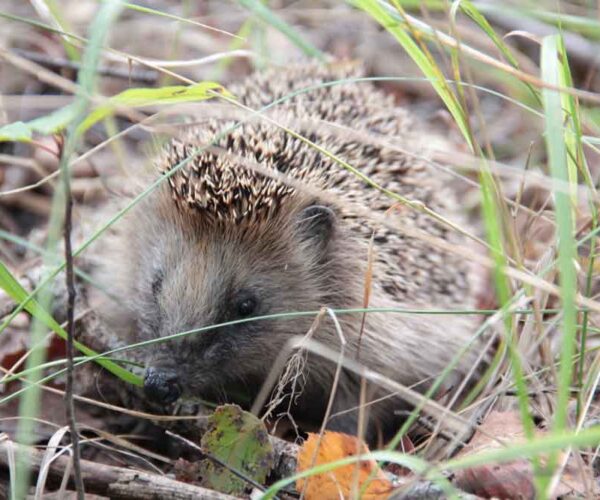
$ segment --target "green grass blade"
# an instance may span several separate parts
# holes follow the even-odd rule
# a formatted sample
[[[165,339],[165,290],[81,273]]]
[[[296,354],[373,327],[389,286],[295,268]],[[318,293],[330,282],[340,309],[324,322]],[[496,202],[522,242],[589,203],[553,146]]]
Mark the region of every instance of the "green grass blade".
[[[72,28],[65,17],[61,12],[60,6],[58,6],[55,0],[39,0],[41,4],[43,4],[50,20],[59,30],[66,32],[75,32]],[[61,41],[66,54],[71,61],[80,61],[80,54],[78,49],[69,41],[69,36],[61,36]]]
[[[561,95],[561,104],[563,109],[564,139],[567,152],[567,172],[570,189],[571,202],[574,210],[577,205],[578,175],[578,165],[586,159],[583,153],[582,136],[582,128],[579,116],[577,102],[574,96],[565,93]],[[558,63],[558,77],[561,87],[573,87],[573,82],[568,62],[566,49],[562,37],[559,37],[557,41]]]
[[[448,109],[468,144],[474,151],[474,145],[471,138],[470,129],[466,115],[456,96],[446,81],[445,77],[434,60],[430,58],[429,54],[425,53],[413,39],[403,24],[386,10],[382,8],[377,0],[354,0],[352,3],[365,11],[392,34],[423,73],[430,81],[432,85]]]
[[[517,60],[514,56],[510,48],[496,33],[487,20],[470,0],[459,0],[457,3],[462,11],[477,24],[492,41],[506,59],[515,69],[520,69],[520,66]],[[532,85],[526,82],[521,82],[526,86],[537,102],[540,102],[539,93]]]
[[[468,0],[460,0],[459,2],[460,9],[480,27],[492,41],[506,59],[515,67],[519,67],[518,61],[516,59],[509,48],[496,33],[485,17],[479,12],[473,3]]]
[[[553,430],[556,433],[563,432],[567,425],[567,409],[573,372],[573,358],[575,347],[577,320],[575,302],[575,297],[577,284],[575,267],[576,249],[573,233],[574,225],[570,194],[555,186],[554,194],[558,239],[558,257],[557,262],[560,280],[562,319],[562,336],[560,362],[557,385],[557,396]],[[562,126],[563,114],[561,95],[556,91],[544,88],[542,92],[545,116],[545,131],[550,173],[553,179],[562,183],[569,182],[567,156],[567,146]],[[543,38],[541,60],[542,77],[546,83],[559,86],[561,80],[559,59],[560,35],[554,35]],[[556,465],[556,454],[549,461],[549,469]],[[544,479],[544,485],[548,486],[549,478],[548,474]]]
[[[307,55],[315,58],[321,61],[325,60],[323,53],[306,40],[292,27],[275,14],[260,0],[238,0],[238,3],[255,14],[259,18],[264,22],[280,32],[284,35]]]
[[[549,11],[547,8],[537,8],[535,9],[524,7],[515,8],[499,2],[477,2],[477,6],[481,12],[498,13],[518,17],[527,17],[539,20],[557,27],[561,27],[563,30],[578,33],[592,40],[600,40],[600,22],[592,16],[587,17]]]
[[[226,31],[191,19],[148,7],[127,2],[123,2],[122,5],[125,8],[143,13],[157,16],[177,21],[181,23],[199,27],[235,38],[239,38],[239,36]]]
[[[87,41],[83,38],[78,36],[72,33],[68,33],[60,29],[41,22],[39,21],[8,13],[9,12],[0,11],[0,18],[2,18],[36,27],[41,30],[46,31],[60,35],[62,37],[71,38],[78,41],[83,42]]]
[[[579,33],[588,38],[595,40],[600,40],[600,22],[592,17],[586,17],[553,12],[542,9],[533,9],[525,11],[527,15],[558,27],[560,26],[562,29]]]
[[[30,125],[26,123],[21,121],[17,121],[4,126],[0,127],[0,142],[13,141],[26,142],[30,142],[32,139],[32,129]]]
[[[52,368],[61,367],[65,366],[67,363],[67,358],[55,360],[46,362],[39,366],[17,372],[11,375],[2,377],[1,379],[4,384],[19,380],[26,376],[27,376],[36,371],[45,371]],[[75,356],[73,359],[74,366],[80,365],[91,359],[95,362],[99,360],[110,360],[110,357],[98,357],[98,355],[91,356]],[[142,368],[139,363],[124,359],[113,358],[118,363],[122,363],[124,364]],[[65,369],[60,371],[61,375],[67,371]]]
[[[0,142],[10,141],[27,142],[31,142],[34,132],[43,135],[48,135],[62,131],[75,119],[77,110],[73,103],[39,118],[26,122],[19,121],[0,127]]]

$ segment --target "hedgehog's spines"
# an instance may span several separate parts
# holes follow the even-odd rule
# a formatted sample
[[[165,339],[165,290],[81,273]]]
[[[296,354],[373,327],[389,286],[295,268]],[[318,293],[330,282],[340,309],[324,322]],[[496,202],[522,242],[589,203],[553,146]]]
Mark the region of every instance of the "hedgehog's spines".
[[[331,159],[326,160],[313,148],[275,127],[262,122],[234,127],[235,123],[225,120],[210,119],[203,130],[191,130],[187,137],[172,142],[161,164],[161,171],[165,173],[185,159],[193,156],[192,160],[169,179],[169,186],[178,209],[201,211],[204,218],[240,223],[264,219],[296,193],[296,188],[236,163],[232,157],[237,154],[246,160],[255,161],[265,168],[285,173],[295,179],[317,183],[317,187],[327,188],[329,175],[335,166]],[[286,72],[286,78],[273,78],[273,74],[256,74],[253,81],[234,90],[244,104],[253,107],[264,106],[300,88],[314,87],[323,82],[357,75],[356,65],[338,65],[334,71],[315,65]],[[294,97],[278,106],[278,112],[291,117],[307,117],[316,123],[321,120],[335,120],[343,115],[344,120],[364,119],[352,105],[358,90],[326,86]],[[230,158],[205,150],[214,141],[215,145],[229,153]],[[304,133],[311,142],[318,142],[320,138],[313,130]],[[380,105],[388,99],[375,92]],[[367,93],[359,90],[360,99],[366,101]],[[334,100],[321,98],[328,92]],[[215,141],[228,128],[234,129]]]
[[[198,224],[255,230],[258,224],[267,223],[275,215],[285,217],[287,205],[298,207],[292,200],[302,194],[300,183],[324,192],[331,191],[344,199],[390,216],[400,214],[403,224],[442,238],[459,241],[454,234],[441,233],[440,223],[423,213],[407,209],[387,212],[394,202],[318,150],[258,116],[239,124],[227,118],[210,118],[200,127],[191,127],[184,136],[171,144],[160,162],[161,170],[166,172],[191,155],[189,162],[169,179],[169,188],[177,209],[189,213]],[[353,82],[336,85],[326,83],[351,76],[347,69],[340,73],[316,66],[258,73],[231,90],[245,106],[257,110],[291,93],[310,87],[311,92],[299,93],[269,109],[269,116],[347,162],[389,192],[395,192],[407,199],[423,202],[428,208],[451,219],[460,219],[458,206],[447,176],[422,160],[429,136],[415,127],[409,113],[394,106],[392,100],[367,82]],[[462,259],[399,234],[389,234],[386,243],[379,245],[383,272],[380,281],[386,289],[395,290],[394,297],[425,302],[433,299],[440,304],[450,303],[466,293],[468,287],[462,284],[459,275],[468,266]],[[370,239],[374,229],[369,222],[352,216],[342,209],[340,221],[354,237]],[[445,271],[438,276],[426,258],[429,254],[438,256]],[[293,185],[252,168],[253,164],[296,181]]]

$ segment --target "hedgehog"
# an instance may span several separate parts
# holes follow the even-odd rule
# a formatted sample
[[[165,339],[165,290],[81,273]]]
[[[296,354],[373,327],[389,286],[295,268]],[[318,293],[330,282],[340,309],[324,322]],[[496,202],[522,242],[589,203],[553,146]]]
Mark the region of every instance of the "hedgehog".
[[[155,163],[166,180],[124,218],[106,256],[107,266],[100,274],[111,278],[110,292],[120,297],[106,312],[124,342],[140,342],[194,330],[201,332],[153,344],[143,349],[145,398],[167,409],[188,398],[250,407],[289,341],[311,332],[315,343],[340,352],[340,331],[345,340],[345,356],[407,387],[424,392],[459,352],[463,352],[444,387],[456,388],[479,361],[478,347],[469,348],[478,320],[466,315],[394,314],[381,309],[475,309],[477,293],[477,273],[469,259],[415,236],[417,230],[470,252],[467,237],[425,211],[401,205],[387,194],[392,192],[421,205],[468,230],[450,174],[427,160],[428,145],[435,139],[407,110],[395,106],[393,99],[368,82],[351,80],[358,74],[355,66],[302,64],[291,68],[260,71],[229,89],[242,106],[265,112],[240,121],[229,116],[208,116],[169,141]],[[337,365],[312,349],[306,356],[299,385],[285,388],[283,402],[271,415],[285,415],[308,426],[320,426],[333,388]],[[338,378],[326,428],[356,434],[361,408],[361,377],[344,367]],[[365,397],[368,410],[367,439],[392,435],[409,405],[398,396],[370,383]],[[385,221],[399,221],[407,232],[356,214],[355,206],[365,207]],[[315,327],[313,315],[297,313],[323,310],[336,311],[337,324],[327,315]],[[373,311],[365,314],[344,314],[344,310],[363,308],[366,302]]]

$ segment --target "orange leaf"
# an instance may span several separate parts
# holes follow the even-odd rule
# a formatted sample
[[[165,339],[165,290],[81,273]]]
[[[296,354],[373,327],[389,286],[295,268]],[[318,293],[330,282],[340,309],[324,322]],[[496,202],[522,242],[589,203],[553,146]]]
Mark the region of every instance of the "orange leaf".
[[[360,492],[363,485],[369,477],[373,477],[361,498],[369,500],[376,500],[387,499],[392,491],[392,484],[385,476],[374,460],[366,460],[339,467],[327,473],[314,475],[304,479],[299,479],[296,484],[297,491],[304,492],[305,500],[338,500],[342,498],[352,498],[352,492]],[[316,466],[336,461],[350,456],[361,455],[369,452],[367,446],[357,438],[346,434],[327,431],[319,441],[319,434],[310,434],[298,454],[297,467],[298,472],[308,470]]]

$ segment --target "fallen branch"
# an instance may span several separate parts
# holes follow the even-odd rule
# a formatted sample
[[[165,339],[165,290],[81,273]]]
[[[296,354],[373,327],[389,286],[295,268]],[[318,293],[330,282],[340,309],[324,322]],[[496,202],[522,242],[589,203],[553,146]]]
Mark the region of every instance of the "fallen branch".
[[[86,492],[106,496],[112,499],[143,500],[158,498],[168,498],[179,500],[205,499],[210,500],[230,500],[234,497],[204,488],[175,480],[165,476],[83,460],[80,461],[81,473],[86,488]],[[22,445],[6,440],[0,443],[0,468],[8,471],[9,463],[9,457],[17,449],[27,452],[31,470],[38,473],[44,456],[44,451]],[[54,458],[49,465],[48,478],[56,484],[60,484],[66,470],[70,470],[71,466],[69,457],[61,455]]]

